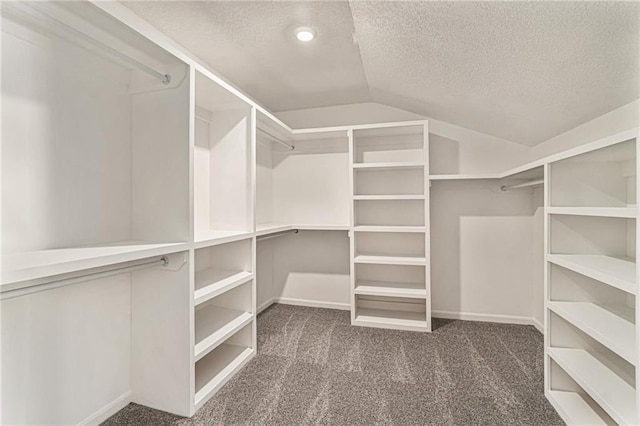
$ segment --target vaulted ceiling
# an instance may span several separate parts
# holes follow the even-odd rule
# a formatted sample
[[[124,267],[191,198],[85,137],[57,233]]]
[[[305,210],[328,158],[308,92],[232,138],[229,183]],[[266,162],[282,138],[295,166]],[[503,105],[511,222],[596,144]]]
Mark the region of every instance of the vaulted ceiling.
[[[378,102],[527,145],[532,146],[634,100],[639,97],[640,2],[477,2],[353,1],[201,1],[181,2],[143,1],[123,2],[127,7],[200,57],[224,77],[274,112],[361,102]],[[303,45],[294,38],[294,29],[300,26],[311,26],[318,34],[313,41]]]

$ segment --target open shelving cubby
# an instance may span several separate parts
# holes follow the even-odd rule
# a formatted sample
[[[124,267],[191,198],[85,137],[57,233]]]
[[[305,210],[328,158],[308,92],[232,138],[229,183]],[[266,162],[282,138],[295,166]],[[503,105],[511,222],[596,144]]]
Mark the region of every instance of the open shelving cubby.
[[[636,138],[551,163],[547,166],[546,225],[548,234],[546,275],[547,285],[545,352],[545,393],[568,424],[578,424],[586,418],[593,424],[638,424],[639,395],[636,388],[638,379],[638,278],[636,252],[638,242],[637,227],[637,206]]]
[[[255,355],[256,350],[254,346],[253,331],[252,325],[248,324],[237,331],[222,343],[218,345],[195,363],[195,388],[194,401],[195,409],[198,409],[213,395],[238,371]]]
[[[228,242],[244,238],[253,232],[252,169],[252,110],[251,106],[200,72],[195,71],[195,114],[194,183],[194,214],[195,240],[197,248],[213,244]]]
[[[430,331],[429,231],[428,148],[428,127],[426,122],[356,128],[351,131],[351,167],[353,196],[351,249],[352,257],[352,324],[366,326],[421,331]]]

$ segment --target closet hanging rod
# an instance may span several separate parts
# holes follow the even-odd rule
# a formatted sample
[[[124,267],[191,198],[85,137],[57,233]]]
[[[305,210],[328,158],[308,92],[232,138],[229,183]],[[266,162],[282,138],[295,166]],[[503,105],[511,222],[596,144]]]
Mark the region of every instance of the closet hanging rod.
[[[129,63],[142,71],[161,80],[162,84],[167,85],[171,82],[171,74],[160,72],[144,63],[125,54],[114,48],[79,30],[57,18],[40,10],[34,8],[30,8],[51,24],[55,26],[60,26],[72,34],[81,38],[93,45],[93,46],[107,51],[112,55],[117,57],[124,61]],[[77,43],[73,38],[66,36],[67,40],[73,42]],[[26,13],[23,9],[21,13]]]
[[[517,189],[529,187],[536,186],[544,184],[544,179],[536,179],[538,180],[534,180],[527,182],[526,182],[519,184],[507,186],[508,185],[502,185],[500,189],[503,191],[508,191],[513,189]]]
[[[280,237],[291,233],[295,233],[295,234],[299,233],[299,229],[291,229],[293,230],[289,230],[263,236],[257,238],[258,241],[262,241],[266,240]]]
[[[167,257],[164,256],[157,260],[148,261],[129,266],[117,267],[98,272],[88,273],[70,278],[47,282],[27,287],[5,291],[0,293],[0,300],[5,300],[39,292],[46,291],[62,287],[81,283],[89,280],[93,280],[110,277],[116,275],[150,268],[158,266],[167,266],[169,262]]]
[[[262,129],[258,128],[258,131],[273,141],[282,145],[285,146],[291,150],[294,150],[295,148],[294,146],[287,143],[281,140]]]

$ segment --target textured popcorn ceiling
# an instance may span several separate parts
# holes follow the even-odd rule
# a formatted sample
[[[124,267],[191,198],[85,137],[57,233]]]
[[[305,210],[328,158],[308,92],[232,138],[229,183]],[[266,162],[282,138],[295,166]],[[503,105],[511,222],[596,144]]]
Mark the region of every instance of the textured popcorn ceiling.
[[[153,2],[123,2],[126,6],[199,56],[226,78],[270,109],[276,111],[375,101],[531,146],[543,141],[636,99],[639,94],[640,2],[520,2],[276,1],[257,1]],[[304,45],[296,41],[292,30],[301,25],[314,27],[318,34],[314,42]]]

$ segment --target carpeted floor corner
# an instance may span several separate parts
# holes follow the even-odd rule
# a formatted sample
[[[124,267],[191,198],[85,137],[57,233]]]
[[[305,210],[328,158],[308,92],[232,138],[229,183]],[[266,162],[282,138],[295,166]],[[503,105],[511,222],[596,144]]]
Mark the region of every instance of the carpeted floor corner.
[[[187,419],[134,404],[129,405],[106,421],[104,425],[356,425],[386,424],[391,425],[564,425],[543,394],[543,336],[531,326],[527,326],[434,319],[434,330],[432,334],[375,329],[351,326],[349,311],[274,305],[258,316],[258,355],[192,418]]]

